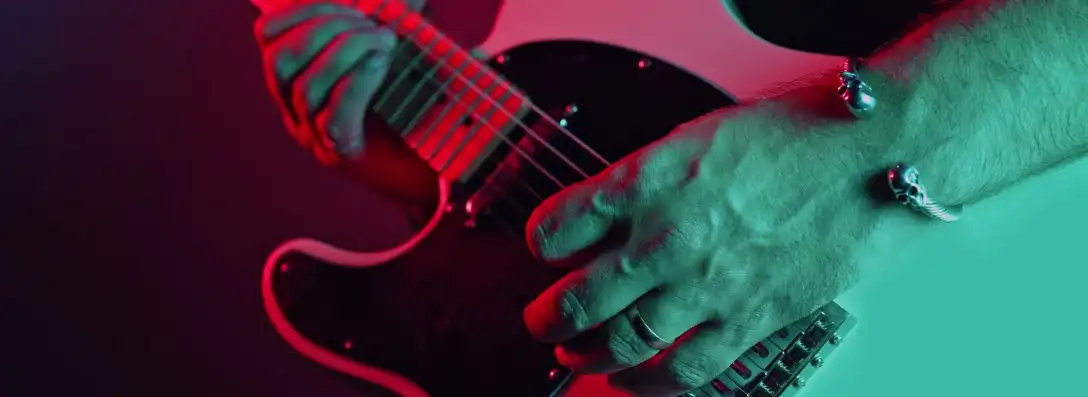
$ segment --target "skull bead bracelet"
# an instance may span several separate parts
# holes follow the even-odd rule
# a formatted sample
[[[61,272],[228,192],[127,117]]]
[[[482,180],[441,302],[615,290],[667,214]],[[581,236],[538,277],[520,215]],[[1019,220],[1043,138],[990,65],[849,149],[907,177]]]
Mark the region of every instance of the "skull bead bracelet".
[[[954,222],[960,219],[961,212],[959,207],[948,207],[941,204],[929,196],[925,187],[921,182],[918,171],[914,166],[904,163],[899,163],[887,169],[884,177],[887,187],[894,196],[897,201],[915,211],[937,220],[948,222]],[[860,119],[868,118],[876,110],[877,100],[870,85],[863,81],[859,73],[863,62],[857,58],[848,58],[842,63],[839,75],[839,85],[837,92],[851,114]]]

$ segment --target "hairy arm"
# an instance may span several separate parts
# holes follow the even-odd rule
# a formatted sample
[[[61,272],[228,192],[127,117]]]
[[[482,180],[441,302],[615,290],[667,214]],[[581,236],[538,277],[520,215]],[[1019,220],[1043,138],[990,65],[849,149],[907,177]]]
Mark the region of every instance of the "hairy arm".
[[[773,162],[775,172],[794,171],[813,174],[812,181],[779,178],[797,191],[831,185],[853,190],[881,168],[903,160],[918,167],[932,197],[950,205],[975,202],[1034,174],[1088,154],[1088,108],[1080,99],[1088,95],[1088,2],[1077,0],[967,0],[874,57],[862,75],[874,88],[880,103],[875,116],[865,120],[828,120],[827,109],[841,106],[830,92],[829,79],[691,123],[697,129],[701,125],[718,130],[723,147],[750,141],[745,134],[773,135],[778,139],[755,139],[768,147],[754,150],[774,159],[749,162],[753,169],[743,169],[745,161],[739,162],[737,172],[741,186],[775,185],[757,169]],[[790,186],[756,188],[768,192],[789,192]],[[862,212],[857,219],[866,223],[871,217]],[[816,167],[825,172],[810,173]]]
[[[954,204],[974,202],[1052,166],[1084,156],[1088,151],[1088,108],[1081,100],[1088,92],[1088,2],[1077,0],[973,0],[947,13],[875,59],[872,75],[879,81],[888,81],[886,111],[893,112],[899,130],[883,136],[862,136],[870,146],[886,146],[885,161],[911,161],[921,169],[936,198]]]

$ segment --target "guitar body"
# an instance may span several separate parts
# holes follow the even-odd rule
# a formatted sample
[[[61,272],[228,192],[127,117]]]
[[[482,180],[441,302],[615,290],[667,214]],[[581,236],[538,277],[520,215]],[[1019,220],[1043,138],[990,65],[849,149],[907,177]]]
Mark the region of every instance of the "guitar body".
[[[440,208],[416,237],[389,251],[364,253],[342,251],[313,240],[292,240],[281,245],[266,262],[262,291],[270,321],[290,346],[320,365],[405,397],[484,395],[604,397],[615,395],[600,376],[571,376],[555,369],[550,346],[532,342],[521,324],[521,308],[563,272],[533,261],[523,242],[523,220],[541,198],[557,188],[529,192],[524,186],[541,184],[540,175],[524,162],[511,161],[509,151],[498,154],[508,170],[505,183],[447,175],[421,182],[443,186]],[[1064,277],[1083,260],[1081,234],[1037,231],[1080,230],[1087,220],[1082,201],[1088,164],[1084,160],[971,207],[965,221],[924,231],[838,301],[868,326],[837,351],[833,368],[803,396],[870,395],[911,396],[940,384],[939,394],[1004,395],[1014,391],[1007,382],[982,382],[995,376],[991,365],[963,365],[962,356],[974,363],[1003,363],[1013,354],[1022,364],[1016,379],[1067,379],[1077,376],[1077,365],[1041,365],[1086,355],[1076,344],[1056,349],[1038,348],[1036,335],[1059,335],[1077,327],[1074,302],[1083,301],[1082,277]],[[571,141],[551,141],[568,130],[612,161],[668,133],[673,127],[716,108],[757,98],[762,91],[835,67],[841,58],[787,50],[762,41],[741,26],[720,0],[688,0],[680,3],[649,0],[505,0],[490,36],[474,50],[547,115],[510,111],[522,122],[510,131],[527,128],[569,153]],[[792,396],[853,325],[851,317],[835,303],[765,338],[710,385],[692,392],[697,397],[746,396]],[[522,134],[509,136],[533,158],[548,151]],[[1067,392],[1067,381],[1036,383],[1053,395]],[[998,332],[980,333],[978,324],[996,324]],[[542,168],[562,168],[553,158],[541,161]],[[398,3],[394,0],[357,0],[359,4]],[[382,22],[401,20],[397,15],[384,15]],[[560,174],[565,183],[579,178]],[[963,285],[974,288],[964,296]]]
[[[541,113],[518,114],[519,126],[531,132],[509,135],[525,153],[499,152],[481,175],[452,183],[443,181],[441,206],[421,233],[398,248],[381,253],[350,253],[309,239],[286,242],[271,255],[265,269],[263,292],[267,311],[278,332],[306,357],[334,370],[407,396],[504,395],[539,397],[556,395],[604,397],[615,393],[598,377],[574,377],[556,368],[551,346],[534,342],[523,327],[521,313],[526,304],[564,273],[534,260],[524,244],[524,221],[541,199],[559,190],[534,169],[549,169],[566,184],[579,179],[556,158],[540,155],[549,150],[527,136],[535,134],[559,149],[591,175],[606,168],[572,154],[577,146],[569,140],[555,139],[569,132],[611,163],[663,136],[682,123],[790,81],[833,68],[841,59],[783,49],[763,42],[744,29],[718,0],[698,0],[684,6],[649,0],[621,1],[507,0],[490,37],[473,52],[532,102]],[[694,392],[699,396],[723,396],[741,390],[754,396],[788,395],[821,360],[815,353],[824,354],[852,324],[848,315],[834,304],[760,342],[713,385]],[[520,157],[536,158],[532,165]]]
[[[550,346],[533,342],[522,325],[521,312],[525,305],[548,285],[562,276],[562,272],[536,262],[525,247],[523,225],[508,225],[503,219],[522,219],[527,213],[496,214],[491,212],[532,211],[532,206],[516,208],[497,205],[470,223],[462,205],[453,205],[426,237],[402,255],[392,258],[375,257],[375,267],[351,268],[323,262],[303,253],[289,253],[281,258],[272,279],[272,290],[288,322],[306,337],[326,350],[405,375],[434,396],[451,396],[465,390],[523,390],[519,395],[546,395],[555,383],[547,376],[555,366]],[[562,111],[572,104],[578,108],[565,127],[582,136],[587,144],[600,148],[613,160],[666,134],[672,127],[733,102],[724,94],[696,77],[656,59],[607,45],[579,42],[547,42],[525,45],[505,53],[505,62],[492,66],[533,98],[538,107]],[[464,202],[455,190],[453,202]],[[596,131],[612,131],[608,134],[592,134]]]

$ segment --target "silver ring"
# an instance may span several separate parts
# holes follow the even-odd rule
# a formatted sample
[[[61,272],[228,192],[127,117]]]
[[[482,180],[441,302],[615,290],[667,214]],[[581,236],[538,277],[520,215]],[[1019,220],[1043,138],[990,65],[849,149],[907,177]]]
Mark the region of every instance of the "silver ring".
[[[658,350],[663,350],[669,347],[672,342],[665,340],[652,329],[646,322],[639,312],[635,304],[632,304],[629,308],[628,313],[632,325],[637,333],[644,342],[652,348]]]
[[[889,187],[899,202],[907,206],[932,218],[947,222],[955,222],[961,218],[961,210],[960,206],[952,207],[947,207],[937,202],[929,196],[924,185],[920,181],[919,171],[914,167],[903,162],[888,169],[886,178]]]

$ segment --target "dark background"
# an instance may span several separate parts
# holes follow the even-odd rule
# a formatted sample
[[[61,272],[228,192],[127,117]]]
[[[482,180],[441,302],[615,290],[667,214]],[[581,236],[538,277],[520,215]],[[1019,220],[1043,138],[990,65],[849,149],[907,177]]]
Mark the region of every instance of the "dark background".
[[[282,342],[267,323],[258,296],[258,273],[268,252],[281,240],[307,234],[358,250],[392,246],[411,232],[397,204],[321,167],[288,138],[264,87],[250,26],[257,13],[246,1],[192,0],[184,2],[55,0],[51,1],[7,1],[0,12],[0,75],[2,142],[0,160],[4,266],[0,278],[4,368],[0,373],[0,396],[38,396],[77,393],[88,395],[194,396],[201,395],[349,396],[359,392],[345,381],[300,358]],[[821,52],[863,54],[897,33],[929,7],[918,1],[895,2],[750,0],[739,3],[747,21],[762,36],[784,45]]]

